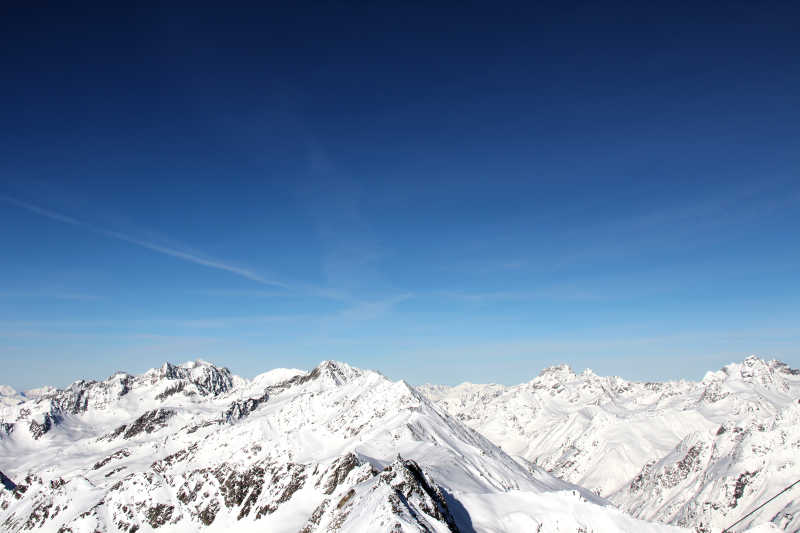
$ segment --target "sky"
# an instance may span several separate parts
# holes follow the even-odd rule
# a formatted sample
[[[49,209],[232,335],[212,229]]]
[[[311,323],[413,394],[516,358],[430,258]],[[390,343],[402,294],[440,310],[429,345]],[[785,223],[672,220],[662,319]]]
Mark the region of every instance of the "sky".
[[[561,363],[636,380],[693,379],[753,353],[800,366],[800,105],[800,42],[797,3],[715,3],[711,5],[580,3],[465,3],[433,8],[297,2],[290,6],[180,5],[145,7],[4,6],[0,18],[0,125],[0,381],[21,390],[46,384],[64,386],[80,378],[103,379],[118,369],[138,373],[167,361],[210,360],[248,378],[275,367],[311,368],[324,359],[338,359],[414,383],[523,382],[545,367]]]

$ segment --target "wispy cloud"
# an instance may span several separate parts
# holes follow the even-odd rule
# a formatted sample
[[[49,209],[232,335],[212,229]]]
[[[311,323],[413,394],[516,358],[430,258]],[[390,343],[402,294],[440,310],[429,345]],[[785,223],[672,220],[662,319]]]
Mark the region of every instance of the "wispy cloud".
[[[356,300],[350,292],[334,288],[317,287],[312,285],[297,283],[293,283],[291,286],[287,285],[280,288],[291,289],[291,291],[281,290],[264,290],[232,289],[198,289],[186,291],[187,294],[212,297],[233,298],[303,298],[307,297],[345,302],[352,302]]]
[[[286,292],[275,290],[254,290],[232,289],[197,289],[186,291],[186,294],[199,296],[231,298],[245,297],[248,298],[273,298],[286,296]]]
[[[391,311],[397,305],[414,297],[414,294],[406,293],[379,300],[371,301],[361,301],[352,306],[340,311],[327,319],[331,320],[362,321],[373,320]]]
[[[286,283],[267,278],[251,270],[225,262],[180,249],[144,240],[119,232],[94,226],[69,216],[46,209],[40,206],[5,196],[0,196],[1,200],[41,216],[64,223],[81,227],[98,234],[135,245],[165,255],[210,268],[229,272],[236,275],[262,284],[286,288]]]
[[[90,294],[79,292],[56,290],[24,291],[4,291],[0,290],[0,299],[47,299],[77,301],[93,301],[98,300],[97,296]]]
[[[51,211],[36,205],[5,196],[0,196],[3,201],[50,219],[73,225],[83,226],[84,224],[74,218]]]
[[[623,292],[609,289],[601,290],[595,287],[589,288],[579,286],[572,284],[563,284],[529,290],[489,291],[485,292],[456,291],[440,291],[432,293],[432,296],[463,302],[478,303],[522,302],[539,301],[596,301],[629,297],[641,294],[651,294],[655,289],[637,292],[630,290]]]
[[[283,287],[287,287],[284,283],[274,280],[266,278],[250,270],[209,258],[204,257],[180,250],[141,240],[118,232],[90,227],[90,229],[107,236],[120,240],[166,255],[211,268],[226,271],[262,284]]]
[[[282,323],[294,321],[310,320],[316,317],[315,315],[303,314],[297,314],[293,315],[263,315],[241,316],[214,317],[198,319],[182,320],[175,322],[175,325],[180,327],[201,328],[228,328],[236,326],[254,326],[272,323]]]

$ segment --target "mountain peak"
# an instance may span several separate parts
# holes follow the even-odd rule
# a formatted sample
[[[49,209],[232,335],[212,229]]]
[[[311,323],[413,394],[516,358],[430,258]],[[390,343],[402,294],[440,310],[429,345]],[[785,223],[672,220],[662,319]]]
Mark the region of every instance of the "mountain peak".
[[[561,364],[552,366],[542,369],[538,377],[542,378],[549,377],[561,381],[567,379],[571,379],[576,377],[576,375],[572,369],[568,364],[563,363]]]
[[[198,359],[194,361],[189,361],[179,365],[175,365],[167,361],[158,369],[152,369],[145,374],[154,382],[161,379],[176,380],[184,379],[189,381],[198,387],[200,393],[216,395],[231,390],[233,386],[233,376],[227,368],[217,366],[209,362]]]
[[[751,381],[757,379],[764,383],[772,381],[777,371],[781,371],[791,374],[797,372],[789,368],[786,364],[774,359],[769,361],[755,355],[751,355],[739,362],[733,362],[726,365],[717,371],[710,371],[706,373],[702,380],[703,383],[741,379],[747,381]]]
[[[319,377],[323,377],[330,381],[337,386],[348,382],[364,374],[364,371],[349,365],[343,362],[330,360],[323,361],[308,374],[309,379],[315,379]]]
[[[788,367],[783,363],[774,359],[769,361],[754,355],[750,355],[741,362],[735,362],[724,366],[719,372],[706,374],[716,376],[724,380],[728,379],[759,380],[763,383],[772,381],[775,375],[777,370]]]

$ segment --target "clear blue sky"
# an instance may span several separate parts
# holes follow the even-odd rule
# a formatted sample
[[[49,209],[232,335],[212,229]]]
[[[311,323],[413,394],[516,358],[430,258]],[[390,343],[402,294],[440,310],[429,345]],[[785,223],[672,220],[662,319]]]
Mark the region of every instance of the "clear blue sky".
[[[0,115],[0,381],[19,388],[105,377],[117,369],[139,372],[167,361],[206,358],[247,377],[277,366],[308,368],[331,357],[416,382],[521,382],[557,362],[636,379],[693,378],[752,352],[800,366],[800,110],[798,4],[736,3],[712,7],[557,4],[499,8],[496,3],[436,9],[306,5],[289,8],[178,7],[118,9],[107,3],[93,8],[8,9],[0,17],[2,72]]]

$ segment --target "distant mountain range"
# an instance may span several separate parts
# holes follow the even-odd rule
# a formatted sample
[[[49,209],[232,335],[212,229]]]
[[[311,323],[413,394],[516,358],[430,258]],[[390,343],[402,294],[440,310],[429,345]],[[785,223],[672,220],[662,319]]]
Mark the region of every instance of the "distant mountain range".
[[[163,365],[138,376],[120,372],[103,381],[79,381],[62,390],[50,387],[19,393],[8,387],[0,387],[0,531],[40,530],[64,533],[120,531],[256,531],[312,533],[326,531],[427,532],[625,532],[718,531],[798,477],[800,453],[800,373],[779,362],[752,357],[709,374],[700,382],[636,383],[553,366],[525,385],[410,386],[340,362],[326,361],[310,371],[277,369],[248,380],[205,361]],[[800,526],[798,495],[787,494],[741,525],[739,532],[754,526],[796,531]]]
[[[752,356],[739,363],[730,364],[719,371],[707,373],[702,381],[632,382],[616,377],[600,377],[587,370],[577,375],[565,365],[545,369],[533,381],[515,386],[463,384],[455,387],[424,385],[418,390],[457,419],[475,429],[510,454],[601,495],[638,518],[717,532],[800,477],[800,372],[778,361],[766,361]],[[768,522],[791,532],[800,529],[800,486],[796,493],[780,498],[746,521],[744,526]]]

